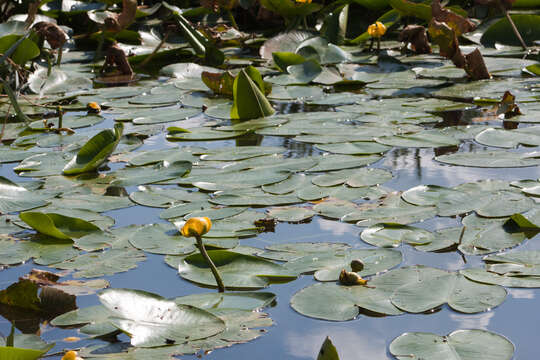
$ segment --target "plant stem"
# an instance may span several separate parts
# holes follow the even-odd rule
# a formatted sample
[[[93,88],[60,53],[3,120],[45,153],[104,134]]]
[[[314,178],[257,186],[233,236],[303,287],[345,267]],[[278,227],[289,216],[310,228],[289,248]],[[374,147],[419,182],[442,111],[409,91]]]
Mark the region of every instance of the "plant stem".
[[[504,6],[501,0],[498,0],[497,3],[499,7],[500,10],[504,13],[512,28],[514,33],[518,39],[521,44],[522,48],[526,51],[527,47],[520,33],[507,10]]]
[[[145,66],[146,64],[150,62],[150,61],[160,49],[167,40],[171,32],[171,30],[169,29],[164,36],[160,42],[156,47],[151,54],[146,57],[139,65],[141,68]]]
[[[226,9],[226,11],[232,26],[233,27],[238,30],[239,29],[234,17],[233,14],[230,9]]]
[[[219,292],[225,292],[225,288],[221,277],[215,265],[212,260],[209,256],[203,244],[202,239],[199,235],[194,236],[196,237],[197,245],[199,249],[201,254],[209,266],[214,276],[215,277]]]
[[[20,121],[24,121],[27,125],[31,123],[32,120],[26,115],[24,113],[21,109],[17,100],[17,98],[7,81],[6,81],[2,79],[2,85],[3,83],[4,90],[8,96],[13,107],[16,113],[17,117]]]
[[[58,54],[56,64],[59,68],[60,67],[62,59],[63,51],[63,47],[60,47],[58,50]]]
[[[58,129],[62,129],[63,127],[63,113],[62,108],[63,107],[59,106],[57,108],[57,113],[59,118],[58,123]]]

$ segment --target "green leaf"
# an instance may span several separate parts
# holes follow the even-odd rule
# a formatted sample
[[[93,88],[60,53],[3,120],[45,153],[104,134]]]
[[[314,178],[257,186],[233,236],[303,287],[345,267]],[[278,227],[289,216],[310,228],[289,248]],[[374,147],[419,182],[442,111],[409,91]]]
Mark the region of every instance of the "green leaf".
[[[296,83],[306,84],[309,83],[319,76],[323,70],[323,69],[316,60],[307,60],[300,64],[294,65],[290,65],[286,68],[288,73],[296,79]]]
[[[483,330],[474,329],[472,330],[457,330],[445,336],[440,336],[430,333],[419,332],[405,333],[393,340],[389,347],[389,351],[400,360],[415,358],[427,360],[456,359],[465,360],[489,360],[493,359],[502,360],[510,360],[513,356],[514,350],[514,346],[509,340],[502,336],[494,333]]]
[[[338,44],[342,44],[345,38],[347,30],[348,15],[349,9],[349,5],[345,5],[336,9],[325,17],[323,25],[320,32],[322,36],[326,38],[330,43]],[[381,1],[386,2],[386,0]]]
[[[281,72],[287,72],[288,66],[292,65],[296,65],[304,63],[307,60],[303,57],[293,52],[272,52],[272,56],[274,63],[278,68]]]
[[[205,338],[222,332],[226,329],[225,324],[221,319],[204,310],[188,305],[178,305],[173,301],[167,300],[157,295],[139,290],[119,289],[105,290],[99,294],[99,300],[112,314],[108,321],[130,336],[132,346],[149,347],[162,346],[172,343],[182,343],[188,340],[195,340]]]
[[[433,234],[426,230],[410,226],[392,223],[381,223],[369,227],[362,232],[360,236],[362,240],[372,245],[380,247],[396,247],[400,245],[404,242],[411,245],[427,245],[433,241]]]
[[[480,40],[484,46],[495,47],[496,42],[502,44],[520,46],[521,44],[513,31],[508,19],[503,18],[492,25],[485,31]],[[511,17],[522,37],[526,45],[532,46],[534,41],[540,39],[540,31],[538,24],[540,21],[540,15],[526,14],[512,14]]]
[[[68,175],[73,175],[97,170],[107,159],[114,151],[119,142],[122,135],[123,129],[122,123],[116,123],[113,129],[107,129],[100,132],[89,140],[63,169],[63,174]]]
[[[426,21],[430,21],[432,17],[431,9],[430,5],[423,3],[417,3],[406,0],[389,0],[389,4],[395,9],[399,11],[402,15],[411,16],[422,19]]]
[[[489,168],[505,168],[524,167],[540,165],[540,159],[537,153],[522,153],[503,151],[491,151],[466,152],[459,152],[452,154],[438,156],[434,159],[440,162],[453,165]]]
[[[235,80],[233,89],[234,101],[233,107],[231,110],[231,117],[234,119],[246,120],[269,116],[275,112],[271,105],[254,81],[247,74],[245,70],[241,70]]]
[[[30,39],[26,38],[20,43],[14,52],[10,57],[13,62],[18,65],[24,65],[28,61],[40,55],[40,50],[36,43]],[[4,54],[12,46],[22,37],[19,35],[12,34],[6,36],[0,37],[0,53]]]
[[[413,282],[399,286],[395,291],[391,297],[392,303],[397,307],[402,310],[413,313],[421,313],[438,307],[446,303],[454,310],[464,313],[475,313],[489,310],[497,306],[503,302],[506,296],[506,290],[501,286],[481,284],[469,280],[462,275],[432,268],[423,268],[417,274],[417,279]]]
[[[326,338],[322,345],[316,360],[339,360],[339,356],[337,350],[331,341],[329,337],[326,337]]]
[[[18,215],[24,222],[37,231],[43,234],[51,236],[58,239],[64,239],[68,240],[74,237],[78,238],[93,232],[98,232],[102,230],[95,225],[82,219],[66,216],[54,213],[32,212],[23,212]]]
[[[23,211],[43,206],[49,203],[47,200],[57,195],[57,192],[49,192],[48,194],[43,192],[30,191],[23,187],[16,184],[1,176],[0,177],[0,213],[9,213],[19,211]]]
[[[130,270],[137,267],[137,263],[146,259],[144,252],[131,248],[120,248],[118,249],[112,249],[102,252],[91,252],[84,254],[65,262],[55,264],[54,267],[61,269],[71,269],[77,271],[72,275],[75,277],[83,277],[87,278],[96,277],[100,277]]]
[[[257,289],[267,287],[270,283],[281,282],[286,282],[294,280],[297,276],[280,265],[269,261],[252,256],[232,252],[223,250],[209,250],[208,254],[216,266],[223,280],[225,287],[229,289]],[[216,287],[215,279],[202,255],[198,254],[194,254],[186,257],[180,264],[178,269],[180,276],[187,280],[200,284],[212,287]]]

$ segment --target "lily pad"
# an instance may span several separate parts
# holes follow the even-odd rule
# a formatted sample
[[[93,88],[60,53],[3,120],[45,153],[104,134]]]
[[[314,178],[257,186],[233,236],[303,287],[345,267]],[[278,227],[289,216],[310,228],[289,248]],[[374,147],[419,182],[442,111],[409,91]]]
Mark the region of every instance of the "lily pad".
[[[502,336],[485,330],[473,329],[471,330],[457,330],[445,336],[441,336],[431,333],[419,332],[405,333],[393,340],[389,347],[390,353],[400,360],[406,359],[411,357],[428,360],[460,358],[462,360],[509,360],[513,357],[514,351],[514,346],[509,340]]]
[[[403,243],[405,243],[416,246],[417,245],[427,245],[433,241],[433,234],[426,230],[410,226],[392,223],[382,223],[373,225],[363,231],[360,236],[362,240],[372,245],[380,247],[396,247]]]
[[[535,152],[527,153],[519,153],[518,152],[500,151],[459,152],[452,154],[438,156],[434,159],[440,162],[453,165],[464,166],[487,168],[508,168],[521,167],[536,166],[540,164],[540,154]]]
[[[23,221],[37,231],[41,233],[55,238],[68,240],[74,238],[72,237],[78,238],[93,232],[101,231],[96,225],[78,218],[71,217],[54,213],[30,212],[23,212],[18,215]]]
[[[483,284],[471,281],[457,273],[451,273],[441,270],[427,267],[425,268],[419,268],[416,279],[397,288],[391,297],[391,300],[394,305],[402,310],[413,313],[419,313],[427,311],[440,306],[446,303],[454,310],[465,313],[475,313],[489,310],[503,302],[506,296],[506,292],[503,287]]]
[[[109,289],[99,293],[99,298],[102,303],[111,313],[110,322],[131,337],[132,346],[147,347],[160,346],[176,342],[184,342],[188,339],[195,340],[212,336],[225,330],[225,323],[216,316],[194,306],[177,304],[173,301],[164,299],[158,295],[138,290],[120,289]]]
[[[307,208],[299,207],[282,207],[278,208],[272,208],[267,211],[268,215],[274,218],[279,221],[290,222],[298,222],[306,220],[312,218],[316,213],[312,210]]]
[[[297,275],[278,264],[259,258],[253,256],[245,255],[223,250],[209,250],[208,254],[216,266],[223,280],[225,287],[229,289],[257,289],[266,287],[271,283],[293,281]],[[180,276],[187,280],[210,287],[216,287],[215,279],[203,257],[200,254],[188,255],[179,266],[179,272]]]

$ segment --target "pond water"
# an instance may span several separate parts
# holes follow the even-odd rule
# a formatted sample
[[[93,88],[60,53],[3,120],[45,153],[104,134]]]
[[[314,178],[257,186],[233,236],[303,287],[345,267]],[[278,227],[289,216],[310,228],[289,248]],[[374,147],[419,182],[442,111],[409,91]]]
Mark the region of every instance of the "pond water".
[[[312,275],[301,275],[297,280],[284,284],[273,284],[263,290],[276,294],[276,301],[269,307],[261,310],[269,314],[274,323],[255,341],[215,350],[202,356],[207,359],[244,359],[256,357],[261,360],[270,359],[314,359],[325,337],[329,336],[337,347],[342,360],[365,359],[393,359],[387,348],[392,340],[404,332],[419,331],[444,335],[458,329],[484,329],[501,334],[511,340],[516,348],[514,360],[535,359],[538,354],[537,345],[540,323],[537,315],[540,302],[538,289],[508,289],[507,299],[498,308],[477,314],[458,313],[445,305],[429,313],[394,316],[376,316],[361,313],[355,320],[340,322],[318,320],[303,316],[292,309],[289,303],[293,295],[307,286],[317,283]],[[431,148],[413,148],[393,147],[380,160],[368,166],[392,171],[393,178],[382,185],[392,190],[401,191],[423,184],[430,184],[451,187],[464,183],[487,179],[511,181],[540,178],[540,168],[536,166],[519,168],[486,168],[454,166],[435,161],[436,151]],[[273,231],[261,233],[254,237],[242,239],[240,244],[260,248],[274,244],[297,242],[344,242],[356,249],[373,248],[360,239],[359,235],[363,228],[347,223],[314,215],[307,223],[278,223]],[[169,298],[191,294],[216,291],[198,286],[179,277],[176,270],[165,264],[164,256],[147,253],[147,258],[134,269],[102,278],[109,280],[111,288],[125,288],[145,290]],[[181,146],[203,146],[208,148],[231,147],[243,145],[282,146],[286,148],[285,158],[298,158],[325,153],[311,145],[285,137],[262,135],[250,135],[234,140],[199,142],[182,142]],[[404,259],[400,266],[421,264],[448,270],[458,270],[470,267],[483,267],[481,256],[462,255],[456,251],[443,253],[422,252],[404,243],[399,248]],[[163,222],[158,215],[163,209],[135,205],[128,208],[104,212],[115,219],[115,227]],[[40,330],[43,341],[57,343],[52,352],[60,352],[64,349],[104,343],[98,340],[83,340],[73,344],[62,340],[69,336],[79,336],[77,329],[61,329],[43,323]],[[36,265],[30,262],[0,270],[0,290],[35,268],[51,271],[50,267]],[[412,225],[432,231],[461,224],[459,217],[437,217]],[[161,149],[179,145],[167,141],[163,132],[147,139],[137,151]],[[16,164],[1,164],[0,175],[17,182],[29,180],[17,176],[13,169]],[[464,140],[459,147],[460,153],[490,149],[471,140]],[[79,308],[100,304],[96,295],[78,296],[77,304]],[[535,236],[519,246],[524,250],[540,250],[539,236]],[[104,114],[107,119],[92,129],[112,128],[114,115]],[[0,317],[0,333],[7,335],[10,330],[10,322]],[[475,122],[475,124],[501,127],[500,121]],[[282,112],[314,109],[288,107],[281,104]],[[110,172],[122,167],[124,163],[110,163]],[[536,151],[536,147],[519,147],[516,151]],[[197,359],[198,355],[182,355],[181,359]],[[130,193],[137,190],[137,186],[129,186],[125,189]],[[467,112],[458,114],[467,121]],[[123,341],[129,341],[126,335],[118,337]],[[257,207],[256,211],[265,211],[265,207]],[[201,115],[202,120],[210,119]],[[384,99],[380,106],[385,107]]]

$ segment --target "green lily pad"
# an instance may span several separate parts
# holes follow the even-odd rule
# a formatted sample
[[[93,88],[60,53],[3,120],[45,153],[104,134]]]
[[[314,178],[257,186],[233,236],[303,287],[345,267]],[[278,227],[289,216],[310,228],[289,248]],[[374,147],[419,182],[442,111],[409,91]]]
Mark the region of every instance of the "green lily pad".
[[[126,167],[107,174],[105,178],[99,181],[103,183],[109,183],[115,186],[131,186],[135,185],[156,183],[181,177],[190,171],[192,165],[191,162],[182,160],[171,163],[163,162],[154,165],[135,167]]]
[[[78,238],[93,232],[101,231],[99,227],[91,223],[81,219],[53,213],[31,212],[27,211],[19,214],[19,217],[27,224],[37,231],[41,233],[55,238],[68,240],[74,237]]]
[[[459,152],[452,154],[438,156],[434,159],[440,162],[453,165],[464,166],[487,168],[506,168],[521,167],[536,166],[540,164],[539,154],[535,152],[529,153],[519,153],[518,152],[500,151]]]
[[[278,195],[282,195],[291,193],[298,189],[310,184],[310,177],[303,174],[293,174],[285,180],[261,186],[262,190],[268,193]]]
[[[486,218],[482,218],[473,214],[465,217],[462,222],[466,228],[461,239],[461,242],[458,248],[462,252],[469,255],[479,255],[494,252],[513,247],[522,243],[527,238],[526,234],[518,229],[511,226],[505,225],[507,218],[503,218],[499,219],[495,218],[491,219]]]
[[[291,204],[303,202],[295,194],[276,195],[272,195],[257,189],[252,189],[242,190],[230,190],[221,192],[209,201],[214,204],[232,206],[269,206]]]
[[[248,131],[219,131],[208,128],[195,128],[190,130],[190,132],[179,132],[173,128],[169,128],[169,133],[167,136],[167,140],[172,141],[201,141],[220,140],[236,138],[246,134]]]
[[[363,231],[360,236],[362,240],[372,245],[380,247],[396,247],[404,243],[416,246],[417,245],[427,245],[433,241],[433,234],[426,230],[410,226],[392,223],[379,223],[371,226]]]
[[[201,160],[228,161],[235,161],[247,159],[266,155],[270,155],[284,152],[287,149],[280,147],[272,147],[250,146],[242,146],[244,147],[230,148],[223,148],[213,149],[203,152],[203,155],[201,155]]]
[[[127,271],[136,267],[138,262],[146,260],[146,258],[143,252],[132,248],[124,248],[120,249],[112,249],[102,252],[92,252],[84,254],[65,262],[55,264],[55,268],[70,270],[75,270],[73,276],[77,278],[81,277],[88,278],[105,276]]]
[[[356,221],[358,226],[368,226],[383,222],[394,223],[398,223],[404,225],[416,222],[434,217],[436,212],[436,208],[431,206],[419,206],[411,205],[402,200],[399,194],[390,194],[379,203],[367,203],[357,206],[355,210],[343,215],[342,220],[348,222],[352,222]]]
[[[372,142],[350,142],[348,143],[344,143],[322,144],[314,146],[321,150],[339,154],[354,155],[380,154],[389,151],[392,147]]]
[[[312,180],[313,184],[320,186],[333,186],[345,183],[347,185],[351,187],[361,187],[377,185],[381,184],[392,179],[392,173],[386,170],[374,168],[363,168],[356,170],[344,170],[317,176]]]
[[[231,289],[256,289],[263,288],[274,282],[286,282],[294,280],[297,276],[292,272],[280,265],[254,256],[245,255],[223,250],[209,250],[208,254],[216,266],[223,280],[225,287]],[[204,259],[200,254],[188,255],[179,266],[179,272],[180,276],[187,280],[210,287],[216,287],[215,279]]]
[[[217,334],[225,330],[225,324],[222,320],[208,312],[193,306],[177,304],[173,301],[164,299],[158,295],[138,290],[120,289],[109,289],[99,293],[99,298],[103,305],[112,313],[108,321],[130,336],[132,345],[142,347],[152,347],[165,345],[174,342],[182,342],[204,338]]]
[[[139,186],[137,191],[131,193],[129,197],[134,202],[140,205],[152,207],[166,208],[186,202],[198,202],[208,199],[208,195],[200,192],[190,191],[181,189],[167,188],[161,188],[153,186]]]
[[[318,165],[313,167],[308,170],[310,172],[321,172],[359,167],[371,164],[381,159],[382,157],[378,155],[366,155],[362,156],[344,155],[338,155],[330,154],[332,155],[320,156]]]
[[[27,210],[43,206],[50,202],[47,200],[57,195],[57,193],[38,193],[35,191],[30,191],[25,188],[14,183],[0,175],[0,213],[8,213]]]
[[[508,148],[513,148],[521,144],[527,146],[536,146],[540,145],[540,126],[533,126],[525,128],[520,128],[513,130],[508,130],[497,128],[489,128],[481,132],[475,136],[475,141],[481,144],[489,146]]]
[[[62,172],[65,175],[73,175],[87,172],[94,171],[100,167],[114,151],[120,140],[123,130],[123,124],[115,124],[114,130],[108,129],[102,131],[90,139],[79,151],[65,167]]]
[[[98,212],[102,212],[130,207],[136,205],[127,196],[114,196],[91,194],[72,194],[59,198],[54,198],[50,205],[59,208],[76,209],[80,209]]]
[[[290,261],[301,258],[304,256],[312,254],[344,251],[351,248],[350,245],[344,243],[322,242],[298,242],[294,243],[288,243],[265,246],[266,251],[257,255],[266,259],[280,261]]]
[[[457,330],[445,336],[440,336],[432,333],[418,332],[405,333],[393,340],[388,349],[396,358],[401,360],[413,357],[414,358],[429,360],[443,359],[482,360],[494,359],[501,360],[509,360],[513,357],[514,351],[514,346],[509,340],[502,336],[485,330],[474,329],[470,330]]]
[[[390,298],[394,305],[402,310],[413,313],[419,313],[427,311],[440,306],[446,303],[454,310],[464,313],[475,313],[489,310],[503,302],[506,296],[506,292],[504,288],[499,286],[483,284],[471,281],[457,273],[451,273],[438,269],[425,267],[420,269],[417,273],[417,278],[413,281],[398,287]]]
[[[516,288],[540,288],[540,279],[536,276],[514,276],[502,275],[479,268],[469,268],[460,271],[461,274],[473,281],[488,284],[494,284],[507,287]]]
[[[312,210],[307,208],[299,207],[280,207],[278,208],[274,207],[267,211],[268,215],[274,218],[279,221],[290,222],[298,222],[306,220],[312,218],[316,213]]]

